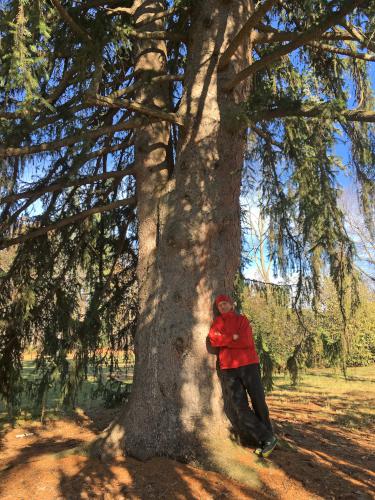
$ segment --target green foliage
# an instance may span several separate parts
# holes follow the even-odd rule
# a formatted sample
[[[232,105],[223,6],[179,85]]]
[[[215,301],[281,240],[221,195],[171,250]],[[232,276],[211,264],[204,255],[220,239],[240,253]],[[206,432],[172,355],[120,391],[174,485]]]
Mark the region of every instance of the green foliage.
[[[340,301],[340,298],[335,294],[332,282],[326,280],[323,288],[321,300],[318,309],[318,323],[319,327],[318,332],[321,338],[324,355],[331,365],[337,365],[345,355],[347,366],[360,366],[369,364],[375,362],[374,350],[375,340],[375,304],[373,291],[361,283],[359,290],[360,302],[351,315],[347,314],[347,321],[343,320]],[[345,308],[350,311],[351,305],[346,297]]]
[[[101,379],[96,389],[93,393],[93,397],[98,397],[99,395],[102,399],[106,408],[114,408],[121,405],[128,399],[131,389],[131,384],[122,382],[124,381],[113,378],[108,378],[104,383]]]
[[[119,243],[117,229],[114,214],[97,217],[80,226],[71,226],[61,233],[50,235],[27,244],[15,256],[13,263],[3,278],[0,296],[1,340],[0,360],[1,372],[1,393],[9,402],[18,397],[15,390],[16,383],[21,383],[21,363],[23,350],[30,344],[38,346],[37,369],[41,376],[32,383],[37,405],[42,404],[43,396],[58,375],[61,386],[61,393],[65,403],[73,405],[77,391],[82,380],[87,377],[88,366],[100,366],[107,361],[112,372],[117,366],[117,353],[130,348],[136,320],[136,293],[135,272],[136,256],[131,248],[126,249],[126,241]],[[67,356],[73,356],[73,363],[67,363]],[[98,225],[105,231],[97,230]]]
[[[320,298],[316,305],[316,313],[309,308],[303,310],[303,325],[292,305],[292,301],[281,303],[277,301],[271,287],[250,285],[242,288],[242,309],[251,321],[262,368],[263,380],[268,391],[273,388],[275,373],[288,372],[293,385],[298,385],[303,368],[342,366],[345,359],[345,373],[347,366],[366,366],[375,362],[375,304],[373,290],[362,283],[359,288],[360,302],[352,315],[348,315],[347,322],[344,321],[340,307],[340,301],[332,281],[326,278],[322,283]],[[349,297],[346,297],[346,307],[350,310]],[[268,294],[264,291],[268,287]]]

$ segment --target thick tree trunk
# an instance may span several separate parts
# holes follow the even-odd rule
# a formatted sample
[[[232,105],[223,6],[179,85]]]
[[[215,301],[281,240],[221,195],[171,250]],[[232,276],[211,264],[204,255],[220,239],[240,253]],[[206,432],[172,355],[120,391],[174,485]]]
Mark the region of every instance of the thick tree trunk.
[[[212,317],[212,306],[215,293],[232,292],[234,279],[240,263],[240,214],[239,201],[242,163],[246,144],[244,124],[233,123],[233,107],[242,96],[243,88],[226,95],[220,88],[222,82],[249,63],[249,46],[241,47],[226,70],[218,74],[217,67],[219,55],[246,20],[252,7],[250,0],[231,2],[207,0],[198,4],[192,22],[183,104],[186,122],[180,141],[173,181],[155,166],[165,160],[166,131],[162,126],[150,126],[137,138],[138,158],[142,165],[138,174],[139,254],[140,317],[136,338],[136,366],[132,394],[122,416],[108,431],[103,450],[109,451],[122,446],[127,454],[144,459],[158,454],[188,460],[207,456],[219,436],[223,437],[227,428],[227,420],[223,411],[221,390],[216,371],[216,357],[207,349],[206,338]],[[148,151],[146,141],[152,146]]]

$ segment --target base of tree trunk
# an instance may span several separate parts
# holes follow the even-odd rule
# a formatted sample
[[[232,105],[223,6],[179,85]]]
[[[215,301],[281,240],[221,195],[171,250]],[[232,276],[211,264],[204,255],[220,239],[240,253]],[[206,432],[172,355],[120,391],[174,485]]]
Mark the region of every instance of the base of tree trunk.
[[[261,484],[258,476],[259,460],[253,452],[254,443],[249,442],[244,445],[240,443],[241,439],[237,433],[231,433],[228,428],[216,426],[208,431],[200,433],[181,435],[179,439],[171,439],[170,448],[158,451],[155,447],[155,442],[147,443],[141,436],[138,441],[134,435],[130,442],[132,448],[123,448],[118,445],[127,442],[125,429],[114,421],[90,446],[89,455],[104,461],[109,461],[118,456],[127,456],[142,461],[146,461],[158,456],[162,456],[185,464],[189,464],[202,469],[218,473],[254,488],[259,488]]]

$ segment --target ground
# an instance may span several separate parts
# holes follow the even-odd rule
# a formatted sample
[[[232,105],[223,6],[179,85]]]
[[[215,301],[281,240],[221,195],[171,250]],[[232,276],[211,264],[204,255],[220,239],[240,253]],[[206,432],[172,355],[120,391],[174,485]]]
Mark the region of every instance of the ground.
[[[18,421],[16,427],[3,424],[0,441],[0,498],[4,500],[85,499],[235,499],[263,499],[274,498],[298,500],[321,498],[328,499],[375,499],[375,444],[373,439],[375,408],[375,367],[350,369],[348,382],[331,370],[313,371],[306,375],[297,389],[292,388],[287,377],[278,377],[275,389],[268,398],[271,414],[282,443],[269,460],[258,459],[250,449],[244,449],[235,444],[228,452],[228,475],[234,478],[162,458],[157,458],[144,463],[127,457],[107,464],[80,454],[72,454],[72,450],[93,439],[113,416],[115,411],[96,408],[78,410],[68,417],[48,420],[45,425],[31,420]]]

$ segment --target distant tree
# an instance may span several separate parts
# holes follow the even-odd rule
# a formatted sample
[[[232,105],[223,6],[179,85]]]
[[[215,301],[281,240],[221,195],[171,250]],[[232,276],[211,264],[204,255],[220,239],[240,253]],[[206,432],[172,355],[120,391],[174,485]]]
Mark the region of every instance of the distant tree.
[[[364,283],[360,284],[359,291],[360,303],[353,314],[349,315],[346,324],[343,319],[338,298],[332,282],[328,279],[326,279],[323,286],[320,301],[317,325],[317,331],[320,343],[322,347],[322,358],[329,366],[342,364],[343,353],[347,366],[365,366],[375,361],[375,297],[373,291]],[[346,308],[350,308],[349,298],[347,297],[345,303]]]
[[[344,296],[344,279],[353,269],[353,245],[345,230],[342,211],[338,208],[337,161],[332,150],[340,130],[352,147],[352,163],[366,215],[373,199],[374,157],[372,94],[367,71],[368,62],[375,60],[373,0],[306,0],[224,1],[86,0],[82,1],[40,0],[7,0],[1,4],[0,132],[2,231],[0,249],[19,244],[14,262],[1,285],[0,377],[2,393],[9,396],[19,373],[21,351],[34,334],[36,325],[43,328],[44,355],[57,359],[56,332],[61,331],[67,349],[75,351],[77,364],[83,368],[105,330],[114,345],[123,346],[132,323],[126,318],[115,339],[111,333],[114,315],[134,307],[135,266],[138,286],[135,378],[131,396],[120,419],[110,427],[101,449],[109,453],[122,449],[143,459],[157,454],[187,459],[205,456],[225,426],[213,356],[208,356],[205,339],[211,318],[211,305],[216,292],[231,292],[240,263],[241,248],[239,199],[242,179],[247,179],[250,168],[256,169],[263,213],[269,218],[268,241],[277,269],[283,276],[293,272],[298,275],[295,309],[301,308],[319,289],[319,274],[326,263],[340,297]],[[92,292],[84,322],[73,322],[80,290],[77,268],[84,267]],[[12,238],[7,229],[18,217],[40,207],[31,231]],[[107,273],[115,261],[122,262],[122,274]],[[25,169],[34,166],[35,178],[25,178]],[[15,285],[19,292],[15,298],[9,292]]]

